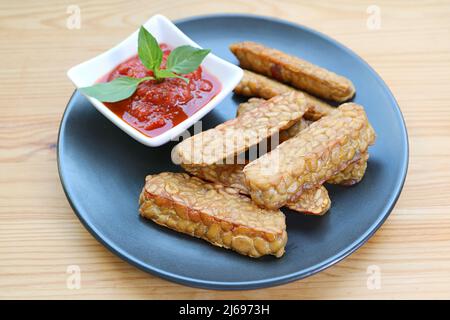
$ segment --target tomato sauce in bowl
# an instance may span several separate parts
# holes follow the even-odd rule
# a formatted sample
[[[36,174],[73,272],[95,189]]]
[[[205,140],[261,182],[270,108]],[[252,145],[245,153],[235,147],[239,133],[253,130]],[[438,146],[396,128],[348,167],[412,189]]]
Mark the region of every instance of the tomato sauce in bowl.
[[[154,80],[145,81],[139,85],[135,93],[130,97],[121,101],[112,103],[104,103],[107,107],[127,123],[147,136],[154,137],[174,127],[202,108],[218,94],[221,88],[220,82],[200,66],[195,71],[181,76],[190,79],[187,84],[183,79],[173,78],[166,78],[160,81]],[[99,82],[107,82],[122,76],[138,78],[153,76],[153,72],[145,68],[137,55],[120,64]],[[166,44],[159,44],[164,53],[161,68],[165,68],[167,58],[171,51]]]

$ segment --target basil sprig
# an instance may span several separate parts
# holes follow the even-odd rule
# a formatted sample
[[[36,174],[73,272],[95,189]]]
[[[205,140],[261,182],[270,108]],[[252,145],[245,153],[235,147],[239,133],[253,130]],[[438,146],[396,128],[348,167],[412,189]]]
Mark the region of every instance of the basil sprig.
[[[115,102],[123,100],[129,97],[136,91],[137,87],[141,82],[154,79],[161,81],[166,78],[182,78],[185,82],[189,82],[189,79],[181,76],[181,74],[187,74],[196,70],[204,59],[210,53],[211,49],[200,49],[185,45],[175,48],[168,57],[165,70],[160,68],[162,63],[163,53],[156,39],[145,28],[141,26],[138,37],[138,56],[144,66],[149,70],[153,71],[153,77],[136,78],[123,76],[106,83],[98,83],[92,86],[80,88],[83,93],[104,102]]]
[[[115,102],[123,100],[131,96],[135,92],[137,87],[140,83],[144,81],[153,79],[153,77],[136,78],[128,77],[119,77],[109,82],[103,83],[99,83],[89,87],[84,87],[80,89],[83,93],[87,95],[95,98],[103,102]]]
[[[159,68],[162,61],[163,53],[156,39],[146,29],[141,26],[139,31],[138,38],[138,55],[141,61],[146,68],[153,71]]]
[[[211,49],[199,49],[188,45],[184,45],[174,49],[169,56],[167,60],[167,64],[166,68],[171,71],[175,73],[182,74],[186,74],[192,72],[196,70],[203,59],[210,53]]]

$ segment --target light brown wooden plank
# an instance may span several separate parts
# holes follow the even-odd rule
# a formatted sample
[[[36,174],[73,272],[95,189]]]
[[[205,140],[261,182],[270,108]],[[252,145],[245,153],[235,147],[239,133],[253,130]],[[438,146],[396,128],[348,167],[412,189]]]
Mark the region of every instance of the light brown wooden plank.
[[[199,298],[275,299],[372,298],[450,298],[450,106],[450,41],[450,1],[433,1],[422,3],[407,1],[375,1],[381,9],[381,30],[369,30],[366,26],[367,8],[373,1],[252,1],[236,0],[208,1],[204,0],[186,1],[74,1],[81,7],[82,25],[80,30],[66,29],[66,7],[74,2],[51,0],[44,5],[30,0],[18,2],[4,1],[0,2],[0,60],[2,64],[0,75],[0,102],[2,113],[0,120],[0,298]],[[279,17],[306,25],[329,35],[361,55],[383,78],[393,91],[403,111],[410,135],[411,156],[409,173],[404,190],[392,215],[371,240],[349,258],[317,275],[297,282],[269,289],[232,292],[200,290],[174,284],[144,273],[117,258],[90,236],[73,214],[61,188],[57,173],[55,144],[59,122],[73,87],[65,74],[68,68],[105,50],[120,41],[153,14],[159,12],[173,19],[194,15],[223,12],[246,12]],[[70,290],[66,288],[67,265],[80,265],[82,273],[82,289]],[[367,277],[366,270],[371,264],[381,267],[381,290],[369,290],[366,285]]]

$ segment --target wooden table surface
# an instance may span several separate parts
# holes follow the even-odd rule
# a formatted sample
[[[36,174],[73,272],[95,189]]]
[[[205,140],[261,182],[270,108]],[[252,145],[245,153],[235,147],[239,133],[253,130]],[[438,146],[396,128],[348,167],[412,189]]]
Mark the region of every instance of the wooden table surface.
[[[14,1],[0,0],[0,64],[0,298],[240,298],[269,299],[344,298],[450,298],[450,18],[450,1],[338,1],[248,1],[241,0],[143,1]],[[195,289],[169,282],[143,272],[116,257],[96,241],[83,227],[73,213],[64,195],[57,173],[56,146],[58,128],[66,103],[75,89],[65,75],[68,68],[100,53],[122,40],[153,14],[161,13],[172,19],[195,15],[221,12],[239,12],[280,17],[314,28],[340,41],[364,58],[385,80],[399,102],[408,127],[411,153],[408,177],[402,194],[391,216],[370,241],[344,261],[310,278],[269,289],[230,292]],[[77,289],[67,285],[71,265],[81,270],[81,287]],[[69,5],[79,6],[81,21],[80,29],[74,29],[70,19],[77,8]],[[374,269],[380,286],[370,285]]]

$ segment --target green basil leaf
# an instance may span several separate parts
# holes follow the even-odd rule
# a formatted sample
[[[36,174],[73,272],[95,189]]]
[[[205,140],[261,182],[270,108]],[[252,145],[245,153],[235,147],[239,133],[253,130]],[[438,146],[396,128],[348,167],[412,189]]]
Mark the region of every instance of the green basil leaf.
[[[141,61],[146,68],[152,71],[159,67],[162,61],[163,53],[156,39],[142,26],[139,31],[138,42],[138,54]]]
[[[184,45],[176,48],[171,52],[168,58],[167,62],[166,69],[179,74],[186,74],[195,71],[199,66],[205,57],[210,53],[211,49],[199,49],[188,45]]]
[[[153,79],[153,77],[136,78],[126,77],[119,77],[109,82],[103,83],[99,83],[89,87],[80,88],[80,91],[89,96],[95,98],[100,101],[105,102],[115,102],[123,100],[131,96],[136,90],[138,85],[142,82],[148,80]]]
[[[170,78],[178,78],[184,80],[187,84],[189,81],[189,79],[178,75],[166,69],[156,69],[155,71],[155,75],[157,79]]]

